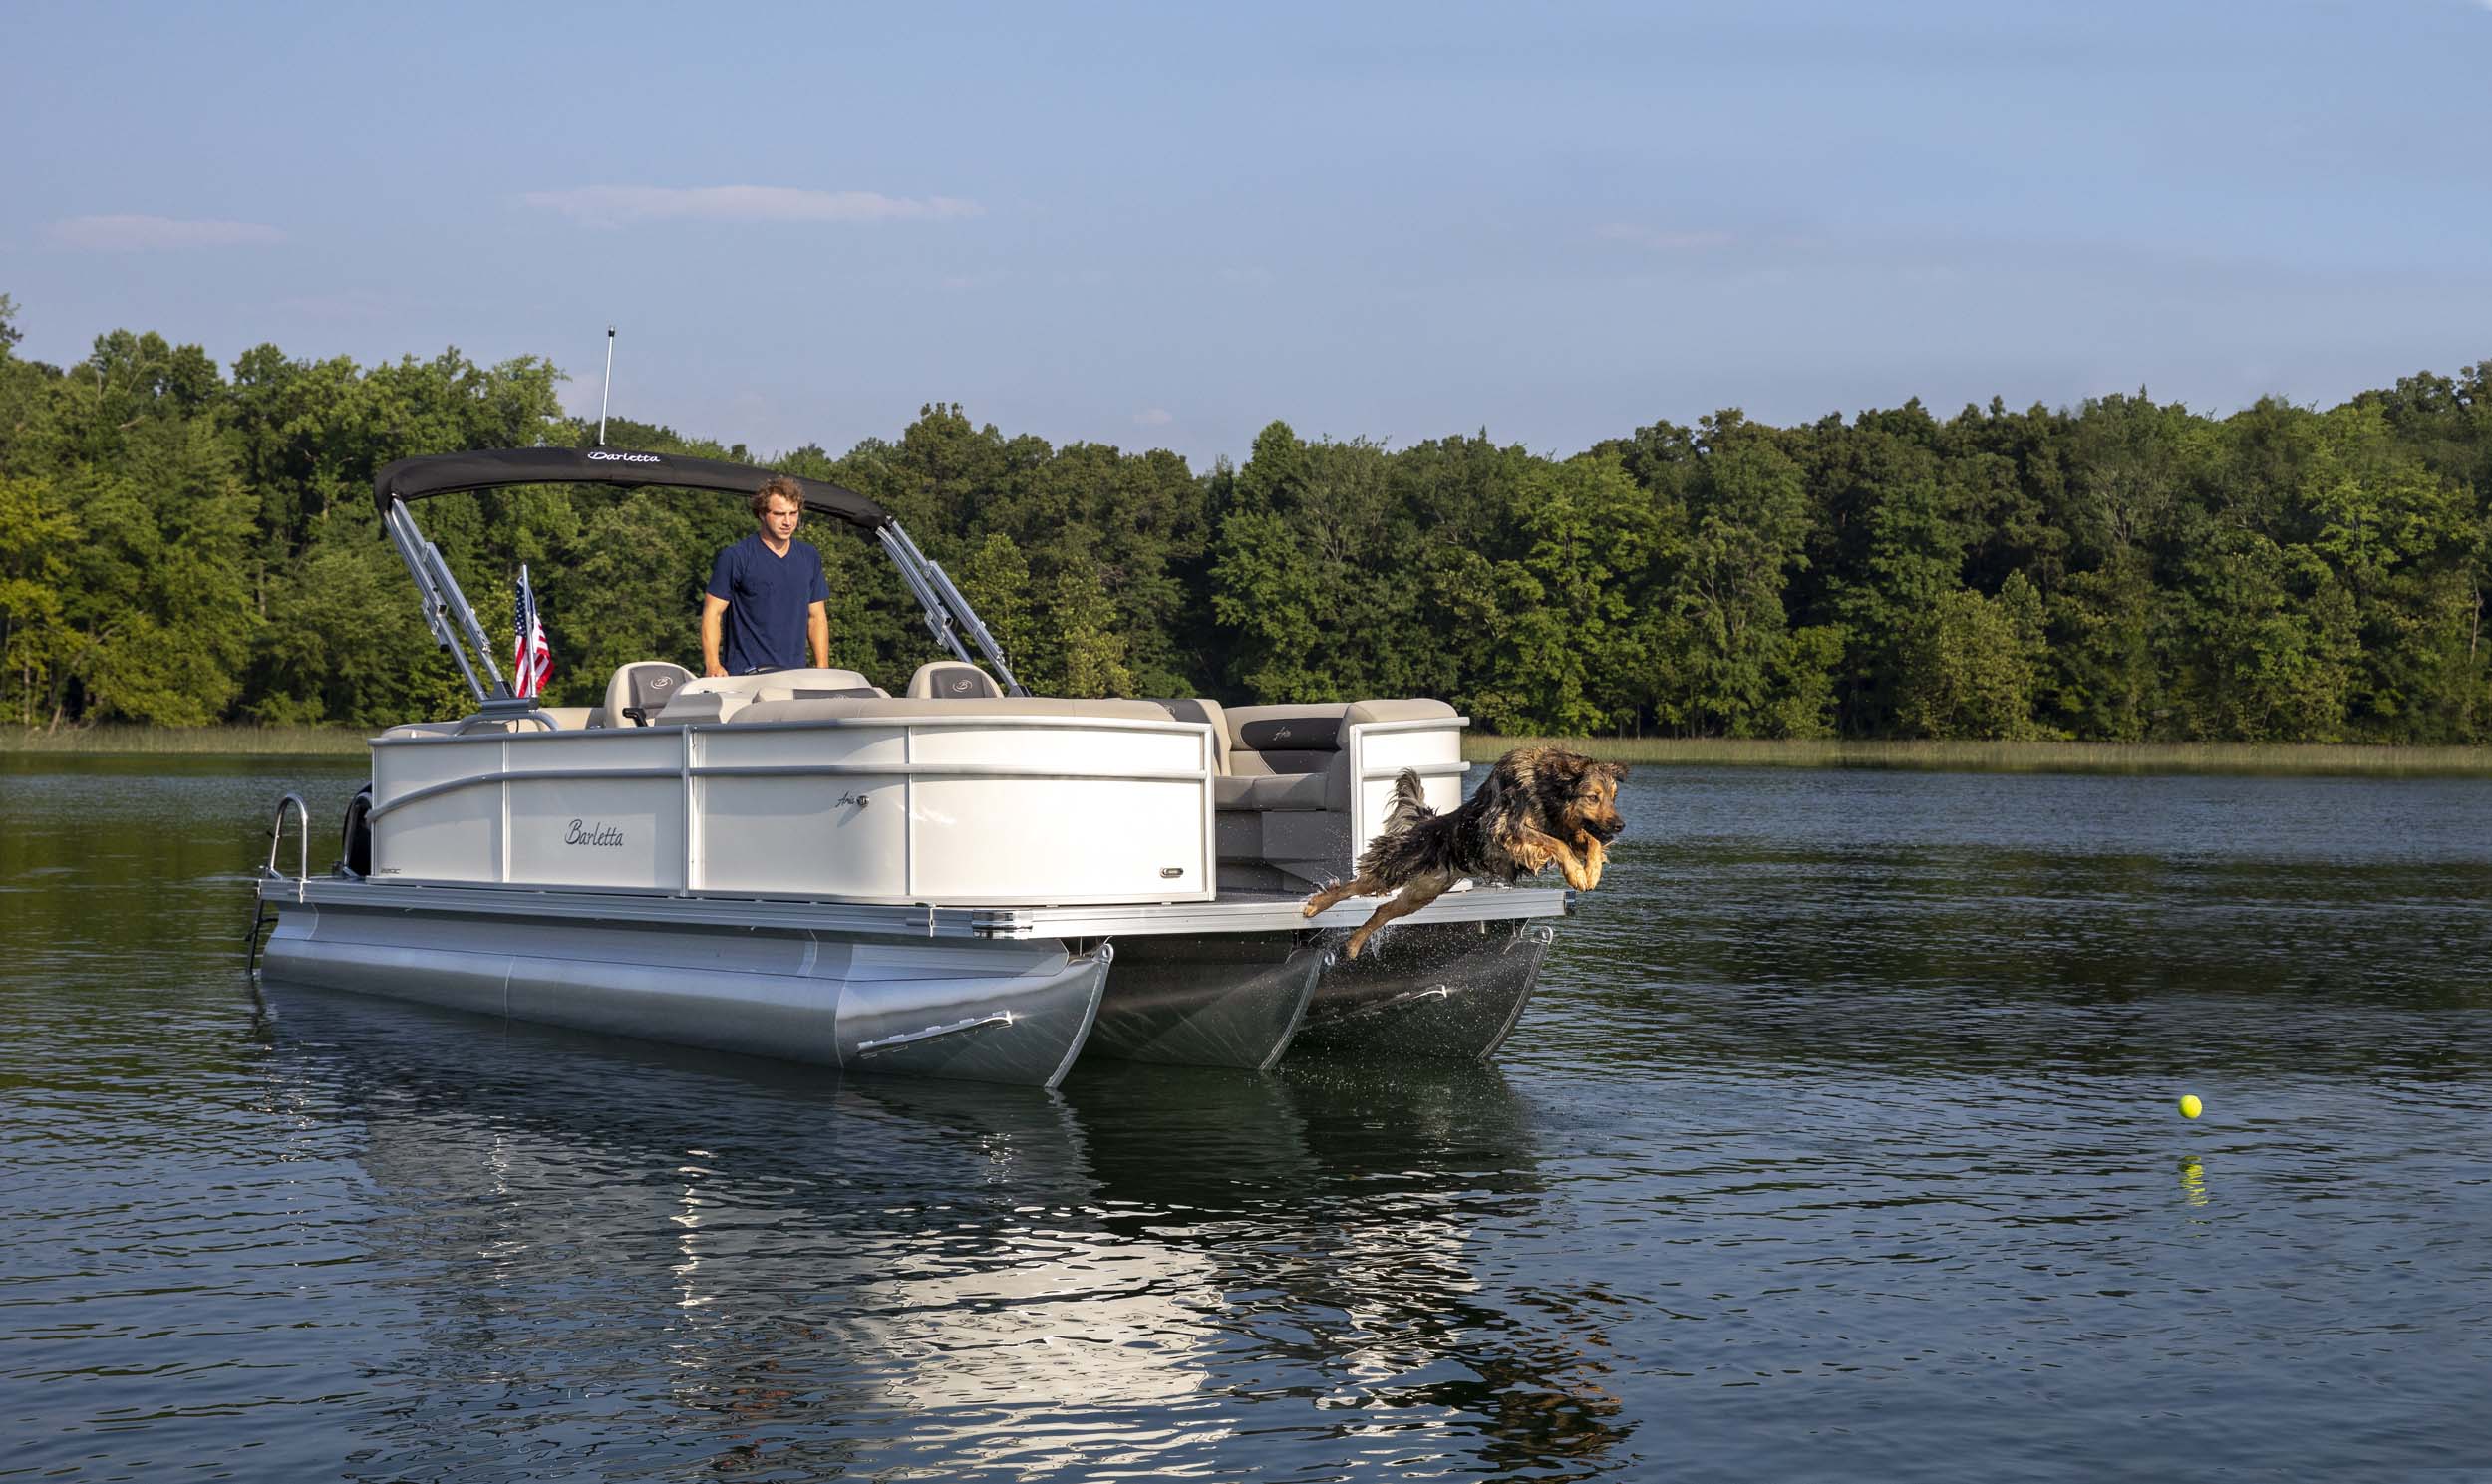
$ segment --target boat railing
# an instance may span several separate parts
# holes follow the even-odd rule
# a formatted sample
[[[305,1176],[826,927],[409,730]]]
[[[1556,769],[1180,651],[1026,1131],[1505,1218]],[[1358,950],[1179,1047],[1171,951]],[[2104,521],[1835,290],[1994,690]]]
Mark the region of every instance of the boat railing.
[[[298,820],[298,868],[295,878],[298,901],[302,900],[303,890],[308,884],[308,852],[309,832],[308,809],[303,799],[297,793],[287,792],[276,802],[270,826],[268,851],[263,870],[263,877],[284,880],[277,866],[286,815],[290,808]]]
[[[270,826],[268,851],[262,872],[262,888],[256,895],[253,918],[246,935],[246,973],[256,976],[261,931],[267,919],[269,898],[266,883],[287,881],[277,865],[287,811],[291,808],[298,821],[298,871],[293,881],[295,900],[299,903],[305,900],[308,892],[308,858],[309,826],[307,806],[298,794],[290,792],[281,795],[274,807]]]

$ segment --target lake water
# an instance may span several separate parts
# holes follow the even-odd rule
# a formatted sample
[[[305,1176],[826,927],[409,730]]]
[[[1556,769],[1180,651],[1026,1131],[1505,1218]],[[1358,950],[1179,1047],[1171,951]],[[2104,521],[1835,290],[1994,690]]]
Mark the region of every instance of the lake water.
[[[1628,786],[1629,829],[1606,883],[1561,930],[1541,991],[1497,1065],[1482,1071],[1334,1062],[1271,1075],[1083,1066],[1058,1094],[868,1079],[565,1035],[275,986],[263,1005],[240,970],[247,887],[273,795],[308,783],[325,866],[353,772],[321,763],[0,761],[0,1479],[749,1479],[2033,1478],[2099,1475],[2484,1476],[2492,1451],[2492,790],[2486,782],[2068,777],[1642,768]]]

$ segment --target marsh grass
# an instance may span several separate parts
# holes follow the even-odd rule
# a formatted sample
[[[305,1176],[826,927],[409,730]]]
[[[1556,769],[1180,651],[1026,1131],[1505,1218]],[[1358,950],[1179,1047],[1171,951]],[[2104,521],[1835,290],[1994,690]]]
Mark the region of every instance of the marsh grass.
[[[2400,776],[2492,776],[2492,747],[2211,743],[2122,743],[2062,742],[1803,741],[1503,737],[1471,733],[1463,741],[1466,760],[1486,762],[1519,745],[1559,744],[1608,760],[1666,766],[1770,766],[1808,768],[1852,767],[1968,771],[2083,773],[2212,773]]]
[[[217,726],[190,728],[135,726],[101,726],[50,731],[0,726],[0,754],[253,756],[329,756],[362,755],[369,733],[360,730],[305,727]]]
[[[1488,762],[1514,746],[1558,743],[1607,760],[1662,766],[1851,767],[1975,771],[2084,773],[2222,773],[2389,776],[2492,776],[2492,747],[2420,747],[2303,744],[1806,741],[1507,737],[1472,732],[1463,740],[1466,760]],[[353,729],[233,726],[191,728],[101,726],[56,731],[0,727],[0,754],[258,756],[361,756],[368,733]]]

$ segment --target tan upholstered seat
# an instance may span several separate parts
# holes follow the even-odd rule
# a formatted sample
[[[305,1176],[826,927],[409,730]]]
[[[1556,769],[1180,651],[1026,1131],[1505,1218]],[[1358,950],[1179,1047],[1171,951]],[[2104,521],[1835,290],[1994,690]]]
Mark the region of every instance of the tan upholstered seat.
[[[1215,778],[1215,803],[1217,808],[1295,811],[1319,811],[1327,808],[1333,780],[1326,772],[1248,777],[1224,776]]]
[[[1114,699],[1031,698],[992,698],[974,706],[932,698],[881,698],[815,699],[756,702],[733,714],[736,722],[771,722],[860,719],[901,721],[922,718],[951,718],[968,714],[1000,716],[1039,716],[1169,721],[1168,713],[1154,702]]]
[[[1225,775],[1230,771],[1229,760],[1232,744],[1228,721],[1220,703],[1208,699],[1183,698],[1162,700],[1155,703],[1165,709],[1172,718],[1179,721],[1204,723],[1209,727],[1214,744],[1216,760],[1215,772]]]
[[[885,696],[856,671],[832,668],[792,668],[750,675],[694,679],[680,686],[663,719],[668,725],[732,720],[753,703]]]
[[[607,685],[603,709],[605,726],[617,728],[649,724],[694,677],[687,668],[670,662],[651,660],[625,664],[617,668]],[[641,714],[637,719],[626,716],[627,709]]]
[[[1223,887],[1290,891],[1329,881],[1350,869],[1353,844],[1363,833],[1353,811],[1361,780],[1354,776],[1350,729],[1385,722],[1453,722],[1459,714],[1443,702],[1421,699],[1272,705],[1236,708],[1225,713],[1231,742],[1225,776],[1215,780],[1217,859]]]
[[[1004,693],[1000,685],[980,667],[960,661],[938,661],[923,665],[914,672],[905,691],[906,698],[918,699],[969,700],[1002,697]]]

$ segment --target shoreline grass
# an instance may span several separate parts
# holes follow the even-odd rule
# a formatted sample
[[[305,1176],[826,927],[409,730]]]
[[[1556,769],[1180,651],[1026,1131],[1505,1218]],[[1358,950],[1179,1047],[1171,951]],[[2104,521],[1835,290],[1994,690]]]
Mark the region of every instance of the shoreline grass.
[[[370,732],[364,730],[294,726],[245,726],[169,727],[107,725],[51,731],[0,726],[0,755],[362,756]]]
[[[2402,746],[2359,744],[2162,743],[1941,741],[1782,741],[1721,739],[1502,737],[1476,733],[1465,736],[1463,750],[1466,761],[1490,761],[1516,745],[1559,744],[1605,760],[1664,766],[1742,766],[2016,772],[2143,774],[2280,774],[2418,777],[2492,777],[2492,746]]]
[[[1896,741],[1506,737],[1474,732],[1464,738],[1465,760],[1488,762],[1516,745],[1560,744],[1602,759],[1657,766],[1750,766],[1800,768],[1869,768],[2004,772],[2265,774],[2379,776],[2492,777],[2492,746],[2400,746],[2357,744],[2149,743],[2050,742]],[[364,730],[314,727],[217,726],[190,728],[107,725],[56,731],[0,726],[0,755],[362,756],[369,734]]]

